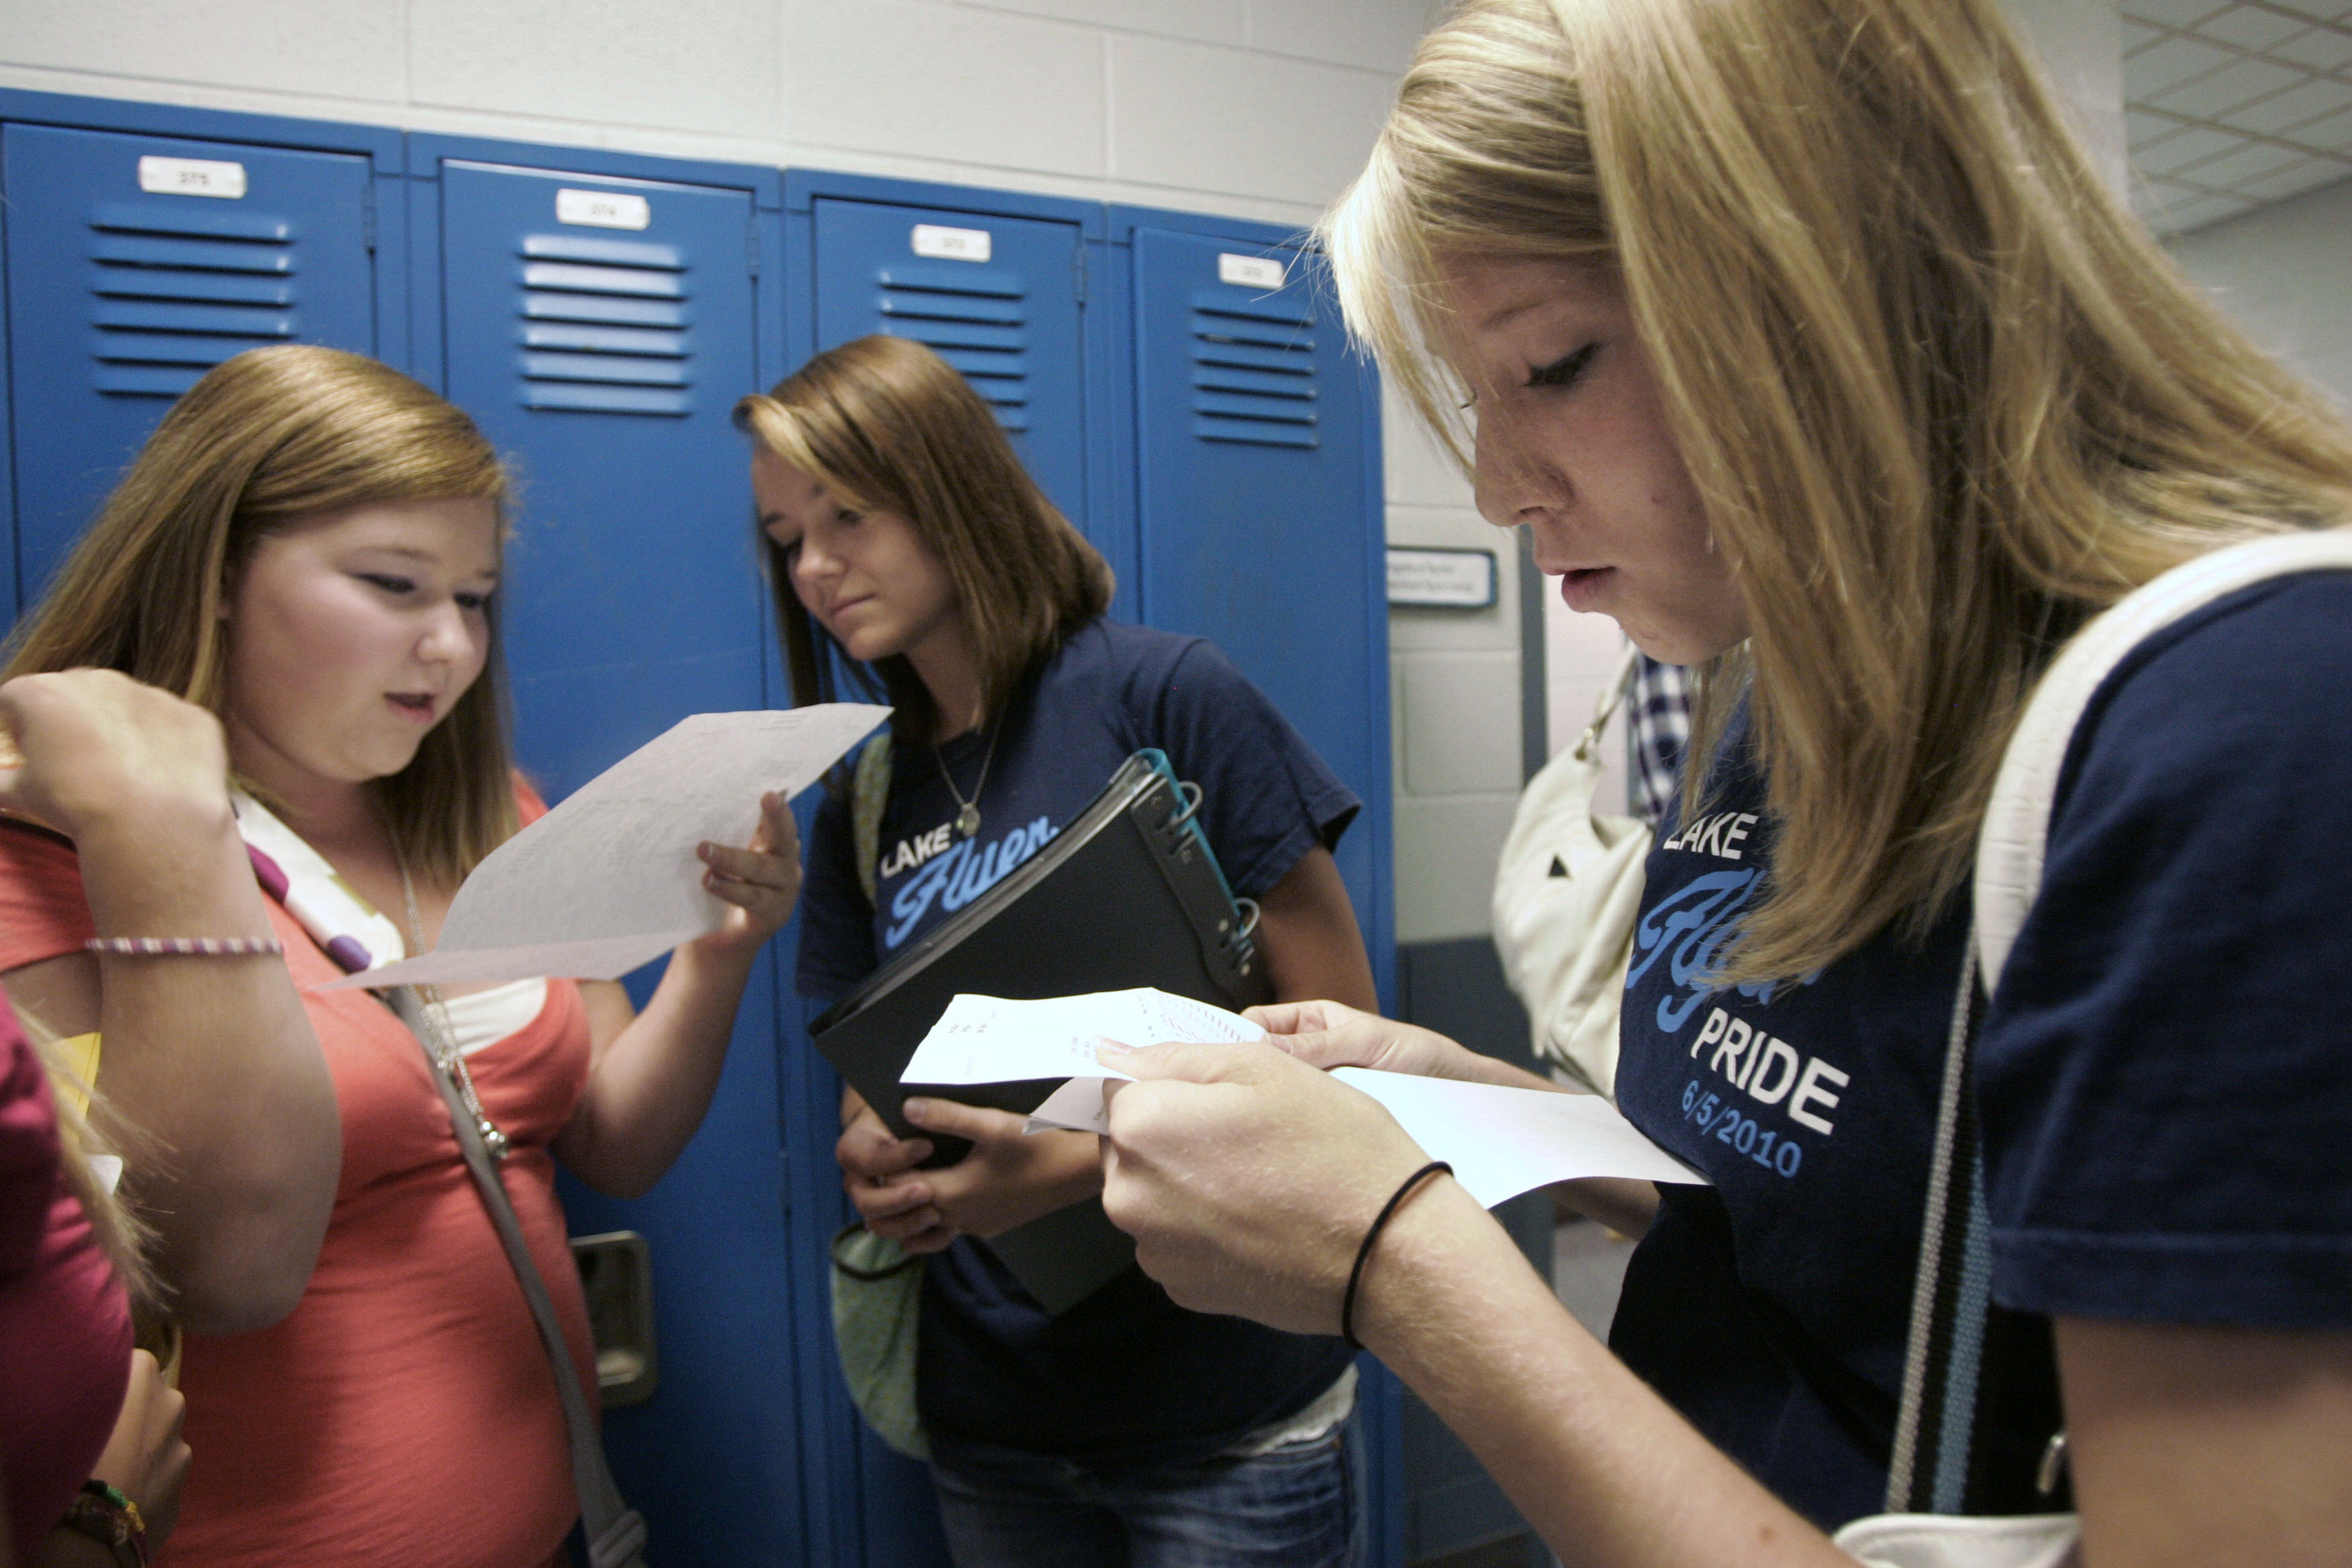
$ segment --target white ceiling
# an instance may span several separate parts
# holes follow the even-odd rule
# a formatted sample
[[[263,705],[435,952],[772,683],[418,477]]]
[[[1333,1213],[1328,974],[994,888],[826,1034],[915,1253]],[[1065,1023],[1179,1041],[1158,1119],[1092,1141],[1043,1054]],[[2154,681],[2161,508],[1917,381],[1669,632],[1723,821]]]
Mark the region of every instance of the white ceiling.
[[[2126,130],[2135,178],[2135,205],[2158,233],[2180,234],[2352,175],[2352,0],[2121,0]]]

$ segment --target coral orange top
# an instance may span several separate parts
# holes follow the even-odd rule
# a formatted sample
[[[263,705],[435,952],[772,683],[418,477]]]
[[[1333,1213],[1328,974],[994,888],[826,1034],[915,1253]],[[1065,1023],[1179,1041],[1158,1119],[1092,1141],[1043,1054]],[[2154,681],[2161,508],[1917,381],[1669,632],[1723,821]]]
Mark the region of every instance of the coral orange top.
[[[182,1382],[193,1462],[178,1527],[157,1561],[169,1568],[538,1568],[557,1552],[577,1510],[556,1384],[525,1300],[467,1169],[418,1040],[369,992],[307,990],[342,974],[298,922],[272,903],[269,915],[334,1080],[342,1122],[342,1173],[329,1227],[308,1290],[286,1321],[251,1335],[187,1338]],[[501,1173],[587,1388],[596,1387],[584,1301],[572,1260],[548,1149],[583,1091],[590,1060],[589,1028],[576,984],[550,981],[546,1005],[530,1026],[466,1058],[484,1108],[512,1142]],[[72,847],[43,834],[0,830],[0,973],[79,950],[92,930]],[[526,822],[546,807],[520,788]]]

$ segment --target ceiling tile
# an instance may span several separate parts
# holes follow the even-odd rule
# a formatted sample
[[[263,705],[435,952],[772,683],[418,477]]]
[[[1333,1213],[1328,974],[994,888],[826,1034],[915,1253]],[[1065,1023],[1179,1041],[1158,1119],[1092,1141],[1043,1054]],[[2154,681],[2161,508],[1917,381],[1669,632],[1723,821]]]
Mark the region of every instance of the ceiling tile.
[[[2235,193],[2266,202],[2281,200],[2352,177],[2352,165],[2335,159],[2313,158],[2265,176],[2236,185]]]
[[[2352,152],[2352,109],[2338,111],[2323,120],[2297,127],[2291,139],[2297,144],[2321,151],[2340,153]]]
[[[2230,9],[2197,24],[2194,30],[2198,36],[2215,39],[2252,51],[2260,51],[2306,30],[2308,23],[2303,19],[2284,16],[2277,11],[2239,4]]]
[[[2153,43],[2168,35],[2163,30],[2126,17],[2121,20],[2122,46],[2126,56],[2134,50]]]
[[[2194,188],[2165,176],[2148,174],[2137,171],[2137,176],[2134,182],[2134,201],[2142,204],[2188,198],[2198,194]]]
[[[2144,51],[2125,62],[2126,97],[2134,101],[2147,101],[2189,79],[2231,63],[2241,58],[2216,45],[2175,37]]]
[[[2121,11],[2126,18],[2163,26],[2185,27],[2229,7],[2229,0],[2122,0]]]
[[[2352,61],[2352,33],[2330,28],[2316,28],[2299,37],[2273,47],[2267,51],[2271,56],[2322,70],[2334,69]]]
[[[2195,165],[2175,167],[2168,173],[2210,189],[2223,190],[2235,188],[2239,184],[2263,176],[2303,161],[2305,155],[2300,151],[2263,142],[2246,142],[2236,150]]]
[[[2233,110],[2221,118],[2230,126],[2263,134],[2284,136],[2287,140],[2300,140],[2291,134],[2293,129],[2352,104],[2352,84],[2326,78],[2314,78],[2284,91]]]
[[[2164,176],[2187,169],[2190,165],[2243,147],[2246,138],[2212,128],[2200,126],[2132,151],[2132,162],[2150,175]]]
[[[2201,199],[2202,194],[2191,187],[2159,179],[2140,178],[2134,181],[2131,195],[2131,204],[2135,212],[2152,224],[2164,210],[2186,202]]]
[[[2147,218],[2150,226],[2163,233],[2181,233],[2219,222],[2249,210],[2259,204],[2243,198],[2212,195],[2199,198],[2170,206]]]
[[[2126,108],[2125,118],[2127,143],[2135,149],[2180,130],[2188,123],[2178,118],[2135,107]]]
[[[2304,72],[2267,60],[2240,58],[2235,63],[2151,97],[2156,105],[2198,118],[2212,118],[2305,79]]]

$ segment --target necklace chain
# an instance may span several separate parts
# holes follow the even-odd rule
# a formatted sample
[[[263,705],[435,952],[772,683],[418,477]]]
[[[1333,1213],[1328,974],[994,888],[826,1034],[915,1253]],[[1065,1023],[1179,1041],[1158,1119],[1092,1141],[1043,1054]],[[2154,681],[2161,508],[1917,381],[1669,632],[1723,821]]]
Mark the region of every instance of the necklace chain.
[[[954,826],[958,837],[969,839],[977,834],[982,820],[978,803],[984,789],[996,742],[1001,731],[1001,726],[992,726],[982,764],[972,795],[967,800],[959,791],[948,768],[940,744],[935,741],[931,748],[942,779],[959,808]]]
[[[481,1103],[463,1055],[457,1044],[440,986],[429,984],[415,987],[424,1006],[420,1009],[427,1022],[428,1049],[440,1071],[454,1079],[465,1107],[472,1116],[491,1160],[502,1160],[509,1149],[509,1137],[490,1121]],[[410,943],[415,954],[425,952],[424,926],[412,879],[403,858],[399,860]]]

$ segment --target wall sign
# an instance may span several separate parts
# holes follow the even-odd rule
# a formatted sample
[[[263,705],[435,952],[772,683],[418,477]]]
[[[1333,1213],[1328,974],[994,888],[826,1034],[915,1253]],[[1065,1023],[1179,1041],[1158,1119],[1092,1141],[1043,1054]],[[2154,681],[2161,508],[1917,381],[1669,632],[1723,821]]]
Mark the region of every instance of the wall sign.
[[[989,262],[992,252],[992,234],[986,230],[923,224],[912,227],[911,247],[915,255],[924,258],[977,262]]]
[[[1286,282],[1286,268],[1280,260],[1271,258],[1221,253],[1217,258],[1220,281],[1229,284],[1268,290],[1279,290]]]
[[[189,159],[150,155],[138,160],[138,176],[141,191],[156,194],[173,194],[239,200],[247,195],[247,171],[242,163]]]
[[[1487,608],[1496,604],[1496,558],[1494,552],[1475,549],[1420,548],[1390,548],[1386,552],[1387,602],[1391,606],[1464,608]]]
[[[562,224],[642,231],[650,226],[650,205],[647,199],[640,195],[608,191],[564,188],[556,193],[556,216]]]

